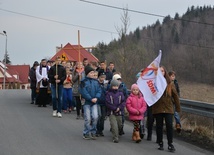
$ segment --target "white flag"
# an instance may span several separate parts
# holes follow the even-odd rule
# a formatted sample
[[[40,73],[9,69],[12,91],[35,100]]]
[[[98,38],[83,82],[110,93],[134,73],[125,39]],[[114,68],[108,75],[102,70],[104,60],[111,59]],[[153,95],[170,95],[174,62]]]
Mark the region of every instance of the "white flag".
[[[163,94],[166,88],[167,84],[165,77],[163,76],[161,71],[160,70],[159,66],[161,59],[161,57],[162,53],[160,49],[158,57],[146,68],[142,71],[140,76],[137,81],[137,85],[138,85],[140,90],[143,94],[144,98],[148,105],[149,106],[151,106],[157,102]]]

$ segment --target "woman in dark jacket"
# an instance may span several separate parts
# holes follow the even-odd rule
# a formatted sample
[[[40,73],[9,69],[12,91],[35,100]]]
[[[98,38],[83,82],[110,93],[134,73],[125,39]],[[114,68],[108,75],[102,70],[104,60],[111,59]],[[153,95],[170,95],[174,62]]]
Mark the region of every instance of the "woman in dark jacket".
[[[79,90],[80,81],[85,78],[85,73],[84,68],[82,62],[77,62],[73,72],[72,74],[73,88],[72,92],[75,100],[76,105],[76,109],[77,115],[76,119],[80,119],[81,118],[80,111],[82,112],[82,118],[83,116],[83,110],[81,100],[81,96]]]
[[[179,98],[174,85],[172,84],[170,79],[168,73],[164,67],[162,66],[160,69],[167,82],[167,86],[165,91],[161,98],[152,106],[152,113],[154,116],[156,120],[156,125],[157,141],[159,145],[159,150],[163,150],[163,123],[165,119],[168,144],[168,150],[174,152],[175,150],[175,149],[172,143],[173,143],[173,122],[174,106],[175,103],[175,110],[176,112],[180,112],[180,105]],[[173,104],[172,100],[173,98],[174,102]]]

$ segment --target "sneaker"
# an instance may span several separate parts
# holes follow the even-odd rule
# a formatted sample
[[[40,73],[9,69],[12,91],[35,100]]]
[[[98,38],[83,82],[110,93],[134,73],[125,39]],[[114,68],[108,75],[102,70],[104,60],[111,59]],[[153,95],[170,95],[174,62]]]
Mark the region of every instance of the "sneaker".
[[[119,140],[115,139],[112,141],[115,143],[119,143]]]
[[[88,134],[83,134],[83,139],[88,140],[92,139],[91,138]]]
[[[92,140],[96,140],[96,135],[95,134],[91,134],[91,138]]]
[[[80,119],[80,117],[81,116],[77,115],[76,119]]]
[[[53,112],[53,117],[56,117],[57,115],[57,111],[55,109]]]
[[[62,115],[59,111],[57,114],[58,118],[62,118]]]
[[[174,146],[171,144],[169,144],[168,149],[170,152],[174,152],[175,150]]]
[[[76,111],[76,107],[75,108],[74,106],[73,111]]]

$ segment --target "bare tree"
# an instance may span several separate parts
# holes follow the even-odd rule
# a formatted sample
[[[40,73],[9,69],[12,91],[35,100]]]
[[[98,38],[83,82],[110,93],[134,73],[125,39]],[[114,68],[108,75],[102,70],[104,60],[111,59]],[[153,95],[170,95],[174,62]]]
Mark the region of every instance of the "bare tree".
[[[127,70],[128,64],[128,54],[127,45],[127,41],[126,37],[130,23],[130,18],[128,14],[128,7],[127,7],[123,9],[123,15],[122,13],[120,20],[121,18],[122,25],[120,27],[116,26],[115,26],[117,33],[118,31],[119,36],[119,40],[120,48],[119,48],[117,53],[119,58],[118,60],[120,65],[120,66],[117,67],[120,69],[120,70],[123,76],[124,81],[127,81],[127,79],[125,75],[126,72],[127,74],[126,68]]]

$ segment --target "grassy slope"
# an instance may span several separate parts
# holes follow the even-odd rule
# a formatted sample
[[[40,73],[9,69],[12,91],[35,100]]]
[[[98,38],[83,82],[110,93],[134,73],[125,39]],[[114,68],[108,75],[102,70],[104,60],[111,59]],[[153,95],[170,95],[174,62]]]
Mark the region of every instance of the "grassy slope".
[[[180,89],[181,93],[181,98],[193,100],[205,102],[212,103],[214,104],[214,86],[205,84],[185,82],[179,82]]]

